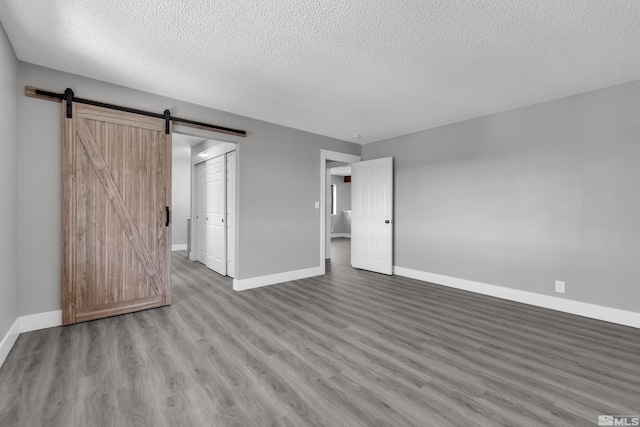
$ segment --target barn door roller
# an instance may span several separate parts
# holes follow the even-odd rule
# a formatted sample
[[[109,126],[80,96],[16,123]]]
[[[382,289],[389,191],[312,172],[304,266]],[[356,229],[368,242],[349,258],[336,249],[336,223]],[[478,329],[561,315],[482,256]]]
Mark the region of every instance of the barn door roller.
[[[67,88],[64,93],[65,98],[66,102],[66,117],[68,118],[72,118],[72,105],[74,94],[73,90],[69,88]]]

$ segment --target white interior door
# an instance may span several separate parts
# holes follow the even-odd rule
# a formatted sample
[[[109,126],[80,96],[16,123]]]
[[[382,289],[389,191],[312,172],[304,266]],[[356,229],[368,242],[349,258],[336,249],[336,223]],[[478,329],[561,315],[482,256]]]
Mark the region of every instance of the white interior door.
[[[391,275],[393,270],[393,157],[359,162],[352,164],[352,231],[351,262],[353,267]]]
[[[206,240],[207,259],[206,266],[210,268],[222,275],[226,275],[226,228],[225,224],[226,208],[226,155],[222,155],[207,161],[206,175],[207,179],[206,192],[206,209],[207,233]]]
[[[206,186],[206,163],[201,163],[196,165],[197,185],[196,216],[196,260],[206,265],[206,214],[205,210]]]
[[[235,277],[235,217],[236,195],[236,153],[234,151],[226,154],[226,179],[227,183],[226,188],[227,193],[226,200],[226,247],[227,269],[227,275],[233,278]]]

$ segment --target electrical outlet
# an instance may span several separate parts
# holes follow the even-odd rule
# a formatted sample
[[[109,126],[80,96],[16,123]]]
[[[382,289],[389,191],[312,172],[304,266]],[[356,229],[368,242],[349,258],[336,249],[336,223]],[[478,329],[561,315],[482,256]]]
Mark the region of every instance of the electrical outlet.
[[[565,282],[563,281],[556,280],[555,283],[555,292],[561,293],[565,293]]]

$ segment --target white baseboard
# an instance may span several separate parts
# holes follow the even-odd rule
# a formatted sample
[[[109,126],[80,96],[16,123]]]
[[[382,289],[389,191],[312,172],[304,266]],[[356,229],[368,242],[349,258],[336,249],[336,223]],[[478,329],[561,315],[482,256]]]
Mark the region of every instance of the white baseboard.
[[[58,310],[25,316],[17,318],[14,323],[0,343],[0,367],[3,364],[11,349],[15,343],[19,335],[19,334],[32,331],[53,327],[62,325],[62,310]]]
[[[527,304],[585,317],[637,328],[640,328],[640,313],[623,310],[551,296],[494,285],[432,273],[402,267],[394,266],[394,274],[405,277],[472,292]]]
[[[314,267],[312,268],[304,269],[256,277],[245,279],[233,279],[233,289],[236,291],[241,291],[275,284],[312,277],[324,274],[324,269],[320,267]]]
[[[351,234],[349,233],[331,233],[331,238],[351,238]]]
[[[2,366],[19,335],[20,331],[20,317],[14,321],[13,324],[0,343],[0,367]]]
[[[35,314],[33,315],[23,316],[19,318],[20,322],[20,333],[28,332],[62,325],[62,309],[53,311]]]
[[[186,250],[188,249],[187,244],[175,244],[177,245],[172,245],[172,251],[177,251]]]

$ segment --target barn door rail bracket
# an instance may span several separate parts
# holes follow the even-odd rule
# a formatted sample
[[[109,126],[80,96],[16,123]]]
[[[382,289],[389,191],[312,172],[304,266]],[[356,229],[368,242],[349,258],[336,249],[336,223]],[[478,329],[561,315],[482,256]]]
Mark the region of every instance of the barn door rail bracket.
[[[25,95],[30,97],[59,102],[66,101],[66,118],[72,118],[72,103],[74,102],[89,105],[157,118],[165,120],[165,131],[167,134],[171,133],[170,121],[187,127],[216,132],[242,137],[246,137],[246,131],[180,118],[171,116],[169,109],[164,110],[163,114],[96,101],[77,97],[71,89],[67,88],[64,93],[57,93],[40,89],[30,86],[26,86]]]
[[[64,97],[66,101],[66,117],[68,118],[72,118],[73,105],[74,91],[69,88],[67,88],[64,93]]]
[[[164,111],[165,127],[165,133],[168,134],[171,132],[170,127],[171,118],[171,114],[169,109],[165,109]]]

